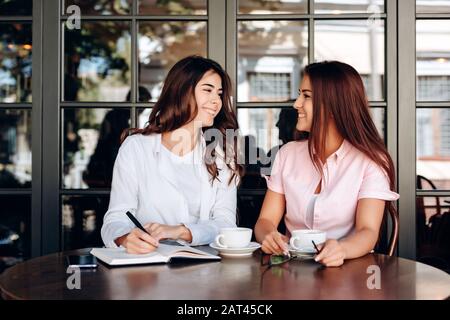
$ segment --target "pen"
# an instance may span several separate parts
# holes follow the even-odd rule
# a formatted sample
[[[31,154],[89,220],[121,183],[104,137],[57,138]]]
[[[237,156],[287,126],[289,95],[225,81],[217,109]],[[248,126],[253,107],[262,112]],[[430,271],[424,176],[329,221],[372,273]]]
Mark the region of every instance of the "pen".
[[[126,213],[126,214],[136,227],[143,231],[144,232],[150,235],[150,234],[140,223],[128,210]]]
[[[312,242],[316,251],[317,251],[317,254],[320,254],[320,251],[314,241],[313,239]]]

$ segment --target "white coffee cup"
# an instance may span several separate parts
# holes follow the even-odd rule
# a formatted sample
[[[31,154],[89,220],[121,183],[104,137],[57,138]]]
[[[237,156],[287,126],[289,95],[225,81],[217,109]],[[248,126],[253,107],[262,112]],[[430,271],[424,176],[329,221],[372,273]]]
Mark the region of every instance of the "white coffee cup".
[[[300,230],[295,230],[291,232],[290,244],[292,248],[298,251],[311,252],[316,252],[313,242],[317,245],[324,243],[326,240],[326,231],[314,230],[302,229]]]
[[[238,228],[224,228],[220,229],[219,235],[215,239],[215,243],[218,247],[223,248],[243,248],[247,247],[250,243],[252,235],[252,229],[246,228],[236,227]]]

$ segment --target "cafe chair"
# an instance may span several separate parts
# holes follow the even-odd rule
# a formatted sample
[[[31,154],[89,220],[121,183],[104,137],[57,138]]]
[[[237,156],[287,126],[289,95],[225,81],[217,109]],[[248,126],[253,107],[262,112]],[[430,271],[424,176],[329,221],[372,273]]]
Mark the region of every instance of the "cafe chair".
[[[416,197],[416,214],[417,236],[417,260],[421,262],[438,268],[450,273],[450,212],[447,200],[441,203],[441,197],[437,196],[426,196],[429,200],[426,204],[423,197]],[[416,183],[418,189],[426,189],[437,190],[437,188],[431,180],[421,175],[417,175]],[[429,213],[427,219],[427,210],[431,211]]]

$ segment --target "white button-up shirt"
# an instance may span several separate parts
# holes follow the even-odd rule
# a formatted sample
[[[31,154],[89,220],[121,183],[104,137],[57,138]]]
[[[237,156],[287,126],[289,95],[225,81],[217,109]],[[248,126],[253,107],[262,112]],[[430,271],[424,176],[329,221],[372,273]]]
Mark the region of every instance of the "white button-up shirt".
[[[105,215],[101,233],[103,241],[107,247],[117,247],[114,240],[128,233],[135,227],[125,213],[129,210],[142,224],[151,223],[158,223],[170,225],[184,224],[191,231],[192,237],[191,245],[201,245],[213,242],[221,227],[236,227],[236,205],[237,201],[235,180],[228,184],[231,172],[221,158],[217,157],[216,162],[219,172],[220,183],[217,179],[211,185],[211,178],[204,163],[205,142],[202,136],[200,147],[194,149],[196,161],[200,161],[203,165],[197,165],[201,179],[200,208],[200,215],[197,221],[192,222],[192,218],[189,214],[188,203],[179,187],[173,168],[168,161],[161,161],[161,134],[144,135],[136,134],[127,138],[120,147],[114,166],[109,208]],[[222,149],[216,148],[216,154],[223,154]]]

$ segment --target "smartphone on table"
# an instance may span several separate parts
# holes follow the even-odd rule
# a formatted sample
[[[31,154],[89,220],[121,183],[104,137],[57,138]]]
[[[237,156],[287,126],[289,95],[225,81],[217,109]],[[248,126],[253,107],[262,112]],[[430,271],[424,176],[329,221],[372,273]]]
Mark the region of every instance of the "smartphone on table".
[[[66,257],[67,259],[67,263],[68,267],[89,268],[97,268],[98,265],[96,257],[92,255],[86,254],[88,255],[70,255]]]

